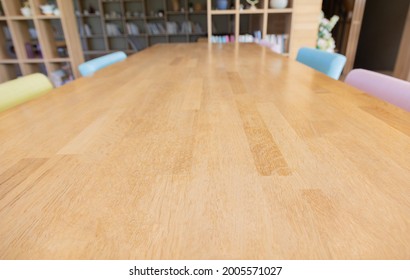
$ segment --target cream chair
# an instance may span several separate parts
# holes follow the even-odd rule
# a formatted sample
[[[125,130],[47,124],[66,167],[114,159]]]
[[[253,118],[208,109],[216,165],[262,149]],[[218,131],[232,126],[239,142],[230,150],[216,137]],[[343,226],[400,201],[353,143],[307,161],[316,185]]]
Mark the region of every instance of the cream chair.
[[[45,75],[37,73],[13,80],[0,84],[0,112],[1,112],[18,105],[43,95],[53,89],[53,87],[51,83]]]

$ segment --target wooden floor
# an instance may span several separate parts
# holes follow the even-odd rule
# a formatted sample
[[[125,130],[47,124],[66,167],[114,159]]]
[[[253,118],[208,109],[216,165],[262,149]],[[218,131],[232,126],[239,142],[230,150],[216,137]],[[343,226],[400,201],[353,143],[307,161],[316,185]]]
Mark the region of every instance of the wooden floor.
[[[82,78],[41,98],[0,114],[0,259],[410,259],[410,113],[371,97],[298,63],[254,45],[224,45],[192,44],[155,46],[98,73],[92,78]]]

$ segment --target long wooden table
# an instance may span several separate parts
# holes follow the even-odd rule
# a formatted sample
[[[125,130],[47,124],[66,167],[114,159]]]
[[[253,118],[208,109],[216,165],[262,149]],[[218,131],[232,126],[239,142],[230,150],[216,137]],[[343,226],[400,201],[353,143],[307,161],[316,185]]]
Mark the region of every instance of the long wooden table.
[[[369,96],[341,82],[333,80],[305,66],[255,45],[174,44],[156,46],[130,57],[126,61],[100,71],[93,78],[83,78],[53,91],[41,98],[0,114],[0,258],[5,259],[410,259],[410,113]]]

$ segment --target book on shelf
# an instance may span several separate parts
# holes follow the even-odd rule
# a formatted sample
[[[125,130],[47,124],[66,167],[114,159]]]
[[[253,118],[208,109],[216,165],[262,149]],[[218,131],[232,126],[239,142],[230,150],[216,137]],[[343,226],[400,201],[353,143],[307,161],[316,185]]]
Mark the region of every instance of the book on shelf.
[[[26,42],[25,44],[25,48],[27,56],[27,58],[35,58],[35,54],[34,51],[32,44],[30,42]]]
[[[261,44],[266,46],[270,48],[273,51],[280,54],[286,53],[288,48],[289,42],[289,35],[287,34],[268,34],[265,39],[261,41]]]
[[[12,39],[10,31],[8,27],[9,26],[3,26],[3,32],[5,36],[6,41],[7,40],[11,40]]]
[[[230,43],[235,42],[235,36],[233,35],[212,35],[211,38],[211,42],[214,43]]]
[[[139,29],[137,25],[133,23],[127,23],[126,26],[127,30],[127,34],[132,35],[139,35],[140,33]]]
[[[111,23],[106,23],[106,28],[108,37],[109,36],[117,36],[122,35],[122,33],[120,27],[118,25]]]

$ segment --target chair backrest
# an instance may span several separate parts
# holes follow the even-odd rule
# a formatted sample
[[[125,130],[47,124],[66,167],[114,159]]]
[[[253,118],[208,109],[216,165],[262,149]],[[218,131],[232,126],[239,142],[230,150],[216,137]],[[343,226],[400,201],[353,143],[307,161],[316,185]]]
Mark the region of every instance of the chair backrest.
[[[331,53],[312,48],[308,48],[304,47],[304,48],[299,49],[296,60],[316,70],[321,72],[334,79],[338,80],[341,74],[346,62],[346,57],[340,54],[335,53]]]
[[[53,87],[51,83],[45,75],[37,73],[13,80],[0,84],[0,112],[1,112],[25,102],[40,96],[44,94],[53,89]]]
[[[382,74],[367,70],[361,69],[354,69],[346,76],[345,82],[367,93],[404,109],[410,112],[410,82],[409,82],[392,77]]]
[[[92,76],[95,72],[113,64],[120,62],[126,59],[128,57],[127,56],[124,52],[120,51],[118,52],[113,53],[94,59],[90,60],[80,65],[79,66],[78,68],[82,76]]]

